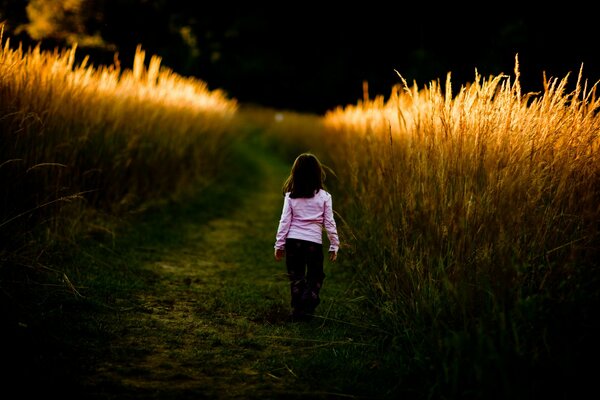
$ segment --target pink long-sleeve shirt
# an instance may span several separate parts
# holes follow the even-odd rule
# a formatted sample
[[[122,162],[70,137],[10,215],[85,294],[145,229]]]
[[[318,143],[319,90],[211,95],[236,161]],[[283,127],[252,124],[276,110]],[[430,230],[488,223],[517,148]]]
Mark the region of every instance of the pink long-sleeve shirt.
[[[276,236],[275,249],[285,249],[285,242],[286,238],[298,239],[310,241],[316,243],[322,244],[323,232],[323,227],[326,230],[330,246],[328,251],[333,251],[337,253],[340,244],[336,224],[333,213],[332,200],[332,196],[326,191],[321,189],[311,198],[290,198],[290,193],[285,193],[283,208]]]

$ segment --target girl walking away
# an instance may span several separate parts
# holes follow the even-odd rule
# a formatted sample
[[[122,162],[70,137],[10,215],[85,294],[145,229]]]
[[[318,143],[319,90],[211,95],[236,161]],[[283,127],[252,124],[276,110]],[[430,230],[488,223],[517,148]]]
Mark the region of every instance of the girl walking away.
[[[323,270],[323,232],[326,231],[329,242],[329,260],[335,263],[340,243],[333,213],[332,196],[324,188],[325,173],[320,162],[316,156],[310,153],[302,153],[294,161],[290,174],[283,185],[284,203],[276,236],[274,256],[276,261],[280,261],[285,256],[287,270],[290,281],[291,294],[292,320],[303,320],[311,317],[320,301],[319,293],[325,277]]]

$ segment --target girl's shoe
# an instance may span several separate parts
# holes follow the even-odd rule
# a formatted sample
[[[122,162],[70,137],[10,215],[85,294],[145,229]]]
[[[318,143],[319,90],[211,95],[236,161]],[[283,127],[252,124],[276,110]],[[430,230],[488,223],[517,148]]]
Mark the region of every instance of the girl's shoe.
[[[299,310],[294,309],[290,314],[289,319],[293,322],[297,322],[306,321],[312,319],[312,315]]]

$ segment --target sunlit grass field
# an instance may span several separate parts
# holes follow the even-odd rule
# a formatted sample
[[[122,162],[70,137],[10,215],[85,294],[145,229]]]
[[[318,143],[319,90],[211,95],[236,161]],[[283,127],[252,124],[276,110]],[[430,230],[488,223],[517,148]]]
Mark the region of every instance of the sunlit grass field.
[[[28,49],[10,45],[10,38],[3,38],[0,54],[0,181],[0,235],[5,247],[8,241],[20,246],[33,229],[42,229],[53,235],[69,235],[80,227],[80,219],[91,210],[122,213],[156,200],[174,196],[193,185],[200,185],[214,177],[221,167],[231,141],[231,121],[238,104],[218,90],[209,90],[206,82],[180,76],[162,66],[160,57],[152,56],[148,62],[144,50],[138,48],[132,68],[123,68],[116,57],[114,65],[94,67],[87,57],[76,64],[76,46],[64,50],[42,51],[39,46]]]
[[[586,81],[583,75],[547,79],[538,93],[521,92],[518,62],[512,75],[478,76],[468,85],[453,88],[450,76],[422,87],[400,80],[388,97],[367,98],[319,116],[238,105],[236,100],[198,80],[179,76],[139,48],[132,68],[122,68],[117,59],[111,67],[95,67],[92,60],[76,61],[76,48],[51,52],[12,46],[4,37],[0,54],[0,260],[2,266],[41,267],[53,240],[100,236],[114,238],[109,216],[142,214],[152,206],[219,182],[230,171],[246,175],[237,191],[226,190],[231,200],[213,200],[213,208],[220,211],[256,186],[259,175],[249,149],[272,152],[260,163],[265,170],[292,163],[299,152],[312,151],[327,165],[326,187],[332,192],[342,246],[338,265],[345,272],[327,279],[344,281],[353,290],[342,293],[340,282],[335,286],[345,310],[370,327],[372,336],[358,332],[369,352],[331,352],[324,335],[316,357],[282,359],[309,385],[328,384],[313,376],[317,370],[347,366],[347,378],[328,371],[331,381],[344,388],[356,388],[361,376],[375,377],[375,390],[391,377],[386,394],[418,392],[417,398],[537,398],[544,394],[576,392],[594,373],[585,364],[597,351],[599,288],[598,271],[600,214],[600,119],[596,85]],[[232,301],[217,298],[215,312],[241,313],[237,293],[228,293]],[[270,278],[262,253],[246,239],[252,263]],[[370,361],[367,367],[344,359],[354,354]],[[210,221],[211,204],[200,203],[203,217]],[[237,169],[230,165],[237,153],[245,155]],[[156,239],[155,247],[166,246],[166,239]],[[261,305],[266,309],[278,300],[270,299]],[[76,267],[85,278],[85,264]],[[341,321],[348,329],[355,321]],[[264,258],[272,257],[269,244]],[[263,237],[255,242],[271,243]]]
[[[542,93],[521,94],[518,77],[499,76],[486,79],[478,76],[472,85],[461,88],[457,96],[451,97],[449,78],[445,90],[436,82],[421,90],[416,87],[398,86],[386,102],[381,98],[330,112],[325,118],[328,144],[325,152],[337,171],[346,211],[352,219],[358,251],[367,250],[359,257],[372,267],[368,275],[376,296],[387,302],[393,314],[414,313],[435,322],[442,311],[443,321],[455,321],[460,326],[473,321],[483,304],[501,308],[524,296],[535,295],[541,290],[557,290],[573,277],[597,264],[599,234],[600,122],[595,88],[580,80],[573,92],[565,93],[567,79],[547,81]]]
[[[597,89],[580,75],[546,79],[539,93],[521,93],[517,61],[513,76],[475,76],[473,83],[454,89],[449,74],[444,85],[435,81],[422,88],[404,82],[393,89],[389,99],[380,97],[330,111],[324,118],[325,130],[314,147],[336,172],[335,188],[338,209],[352,230],[344,239],[356,279],[364,284],[365,303],[373,309],[372,317],[393,334],[402,352],[415,352],[413,360],[425,370],[429,364],[442,372],[437,383],[453,391],[475,382],[497,387],[498,393],[509,395],[518,381],[534,393],[538,379],[560,385],[572,379],[581,383],[591,376],[582,361],[597,351],[599,288],[598,264],[600,245],[600,122]]]

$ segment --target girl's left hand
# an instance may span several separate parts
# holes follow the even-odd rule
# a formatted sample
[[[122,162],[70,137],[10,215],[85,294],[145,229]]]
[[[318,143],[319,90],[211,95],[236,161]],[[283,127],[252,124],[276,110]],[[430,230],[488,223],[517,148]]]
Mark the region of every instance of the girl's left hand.
[[[337,258],[337,252],[333,251],[330,251],[329,254],[329,259],[331,262],[335,262]]]

